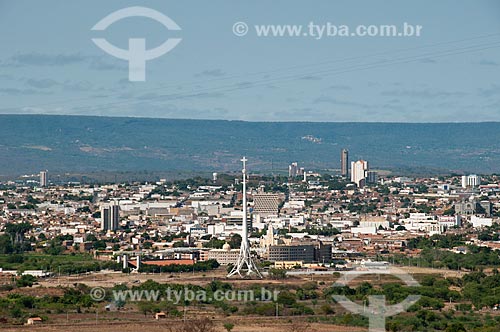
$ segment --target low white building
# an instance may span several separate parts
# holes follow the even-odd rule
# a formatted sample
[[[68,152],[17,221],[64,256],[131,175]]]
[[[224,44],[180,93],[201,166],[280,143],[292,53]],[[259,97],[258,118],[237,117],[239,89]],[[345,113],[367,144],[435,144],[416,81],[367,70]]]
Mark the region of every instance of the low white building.
[[[354,227],[350,229],[351,233],[354,234],[373,234],[371,235],[377,234],[377,227],[373,226],[370,226],[366,227]]]
[[[47,277],[51,275],[51,274],[52,273],[41,270],[26,270],[21,274],[24,275],[31,275],[35,277]]]
[[[493,222],[492,218],[484,218],[473,215],[471,218],[471,222],[474,228],[489,227],[491,227]]]
[[[378,229],[381,227],[387,229],[391,226],[390,225],[389,221],[385,220],[368,220],[364,221],[360,221],[359,223],[359,227],[363,228],[368,227],[375,227]]]
[[[227,243],[225,243],[222,249],[212,249],[208,251],[208,259],[215,259],[219,264],[224,265],[234,264],[237,262],[240,251],[240,249],[231,249],[230,245]]]
[[[407,230],[410,231],[419,232],[423,232],[429,234],[429,235],[442,234],[446,229],[445,225],[444,225],[440,223],[436,220],[429,220],[427,221],[412,221],[411,223],[407,224],[404,225]]]
[[[439,223],[447,228],[451,228],[456,227],[454,226],[460,227],[461,223],[461,219],[459,215],[455,215],[457,216],[438,216],[438,221]]]

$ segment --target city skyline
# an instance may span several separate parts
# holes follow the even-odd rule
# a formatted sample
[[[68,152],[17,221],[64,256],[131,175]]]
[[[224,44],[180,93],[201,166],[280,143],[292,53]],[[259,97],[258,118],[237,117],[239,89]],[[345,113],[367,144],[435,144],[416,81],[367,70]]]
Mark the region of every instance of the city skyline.
[[[0,298],[0,321],[5,331],[58,331],[73,327],[82,332],[109,331],[193,332],[248,331],[378,331],[497,332],[500,321],[500,0],[402,0],[277,0],[273,1],[131,0],[0,0]]]

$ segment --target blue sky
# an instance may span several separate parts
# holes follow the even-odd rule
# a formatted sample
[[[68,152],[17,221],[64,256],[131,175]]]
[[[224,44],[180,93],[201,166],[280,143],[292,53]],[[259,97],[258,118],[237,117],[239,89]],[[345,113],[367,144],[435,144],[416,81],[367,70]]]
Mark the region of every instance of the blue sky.
[[[500,1],[434,1],[230,1],[53,1],[0,0],[0,114],[64,114],[262,121],[350,121],[441,122],[500,121]],[[306,25],[310,22],[350,26],[390,24],[401,25],[405,22],[423,27],[420,37],[395,38],[381,37],[324,37],[319,40],[306,37],[257,37],[252,29],[255,24]],[[147,48],[159,45],[169,38],[182,38],[181,43],[165,56],[146,62],[146,82],[129,82],[127,62],[106,54],[90,40],[99,36],[121,48],[127,48],[129,38],[146,38]],[[128,6],[145,6],[161,12],[171,18],[181,27],[181,31],[170,31],[157,22],[146,18],[129,18],[116,22],[105,31],[91,31],[92,27],[106,15]],[[233,23],[244,21],[251,29],[245,37],[235,36],[232,31]]]

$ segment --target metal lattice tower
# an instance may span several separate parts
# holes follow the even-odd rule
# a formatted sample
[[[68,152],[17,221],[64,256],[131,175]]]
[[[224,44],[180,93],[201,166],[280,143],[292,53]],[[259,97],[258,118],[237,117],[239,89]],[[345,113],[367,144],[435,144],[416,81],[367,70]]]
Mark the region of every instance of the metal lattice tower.
[[[256,265],[251,256],[249,243],[248,238],[247,212],[246,189],[246,162],[247,160],[244,156],[241,160],[243,163],[242,176],[243,174],[243,208],[242,239],[239,256],[237,262],[227,277],[231,277],[237,274],[241,277],[250,276],[253,274],[262,279],[262,275],[259,271]]]

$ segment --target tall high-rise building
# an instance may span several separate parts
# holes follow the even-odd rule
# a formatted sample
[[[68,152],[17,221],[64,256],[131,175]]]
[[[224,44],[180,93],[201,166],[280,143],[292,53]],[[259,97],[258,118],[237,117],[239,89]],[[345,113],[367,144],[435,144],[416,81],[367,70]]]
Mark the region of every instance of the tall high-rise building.
[[[46,187],[48,183],[48,176],[47,178],[48,172],[46,171],[41,171],[39,174],[40,180],[39,180],[41,188],[42,187]]]
[[[289,171],[289,177],[293,177],[292,178],[299,176],[303,176],[305,169],[304,167],[299,167],[297,162],[294,162],[290,164],[288,169]]]
[[[261,215],[261,216],[278,215],[279,207],[279,195],[272,193],[258,193],[253,195],[254,202],[254,206],[253,213]]]
[[[111,203],[111,204],[104,206],[101,207],[101,230],[106,231],[110,230],[111,231],[115,231],[118,229],[119,221],[119,207],[118,203],[114,202]]]
[[[298,164],[297,162],[294,162],[289,165],[289,177],[295,177],[297,176],[299,171]]]
[[[365,173],[366,183],[377,183],[378,179],[378,173],[376,171],[372,171],[368,170]]]
[[[341,164],[341,175],[346,178],[348,178],[349,167],[348,160],[348,150],[346,149],[342,149],[341,152],[341,160],[340,158]]]
[[[363,160],[359,160],[355,162],[351,162],[351,182],[353,182],[360,188],[364,186],[366,182],[366,178],[367,172],[369,169],[368,162]]]
[[[478,186],[481,184],[481,180],[480,176],[474,174],[472,175],[466,175],[462,176],[462,187],[464,188],[471,187],[473,188]]]

